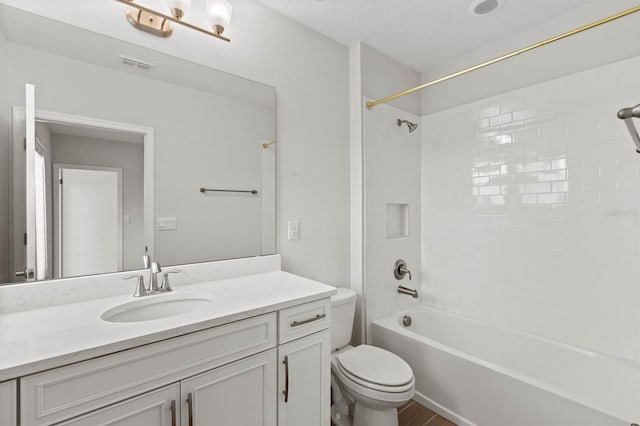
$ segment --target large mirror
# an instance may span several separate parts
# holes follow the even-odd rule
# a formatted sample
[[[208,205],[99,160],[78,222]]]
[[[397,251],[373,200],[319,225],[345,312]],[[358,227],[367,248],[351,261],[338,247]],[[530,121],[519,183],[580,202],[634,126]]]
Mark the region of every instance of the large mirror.
[[[147,254],[164,266],[275,253],[275,90],[270,87],[0,4],[0,283],[53,279],[142,268],[142,256]]]

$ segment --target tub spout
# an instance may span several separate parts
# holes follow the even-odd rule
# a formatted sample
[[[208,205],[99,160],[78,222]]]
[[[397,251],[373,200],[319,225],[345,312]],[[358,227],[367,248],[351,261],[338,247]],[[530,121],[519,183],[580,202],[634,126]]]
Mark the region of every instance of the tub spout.
[[[412,296],[413,298],[417,298],[419,297],[418,292],[416,289],[411,289],[404,286],[398,286],[397,291],[398,293]]]

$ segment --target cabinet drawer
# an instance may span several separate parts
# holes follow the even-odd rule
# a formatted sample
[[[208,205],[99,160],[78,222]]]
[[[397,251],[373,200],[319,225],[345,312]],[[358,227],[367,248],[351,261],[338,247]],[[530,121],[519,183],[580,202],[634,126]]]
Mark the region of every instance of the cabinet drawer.
[[[131,397],[270,348],[276,346],[276,314],[272,313],[175,338],[32,375],[21,379],[20,394],[21,401],[20,405],[21,423],[25,426],[49,424],[73,417]]]
[[[331,321],[331,305],[329,297],[320,300],[296,306],[279,311],[279,335],[278,339],[279,343],[285,343],[310,334],[329,328]]]

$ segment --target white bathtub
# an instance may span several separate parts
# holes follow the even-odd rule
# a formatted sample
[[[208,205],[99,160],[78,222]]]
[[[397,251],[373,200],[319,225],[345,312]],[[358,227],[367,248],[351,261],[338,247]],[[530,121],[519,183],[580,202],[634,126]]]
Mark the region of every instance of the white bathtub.
[[[387,349],[404,358],[412,366],[416,379],[416,399],[428,407],[461,425],[496,426],[628,426],[635,422],[640,424],[640,365],[529,335],[490,326],[478,321],[428,307],[420,307],[373,322],[373,344]],[[401,324],[404,314],[411,317],[412,325],[406,328]]]

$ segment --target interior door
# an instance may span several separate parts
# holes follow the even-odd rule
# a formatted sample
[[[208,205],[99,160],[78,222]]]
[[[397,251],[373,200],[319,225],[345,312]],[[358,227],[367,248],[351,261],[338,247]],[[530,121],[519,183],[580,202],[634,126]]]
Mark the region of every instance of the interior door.
[[[57,194],[53,197],[58,201],[54,208],[54,213],[57,231],[54,236],[55,244],[58,248],[55,273],[58,278],[121,271],[123,254],[122,243],[122,169],[115,168],[54,164],[54,176],[58,176]]]
[[[25,109],[14,109],[13,152],[14,161],[13,187],[13,212],[11,225],[14,230],[12,236],[12,261],[15,271],[15,276],[23,278],[27,281],[32,281],[36,279],[36,249],[35,184],[35,148],[36,144],[35,125],[35,85],[26,84],[25,91]]]

